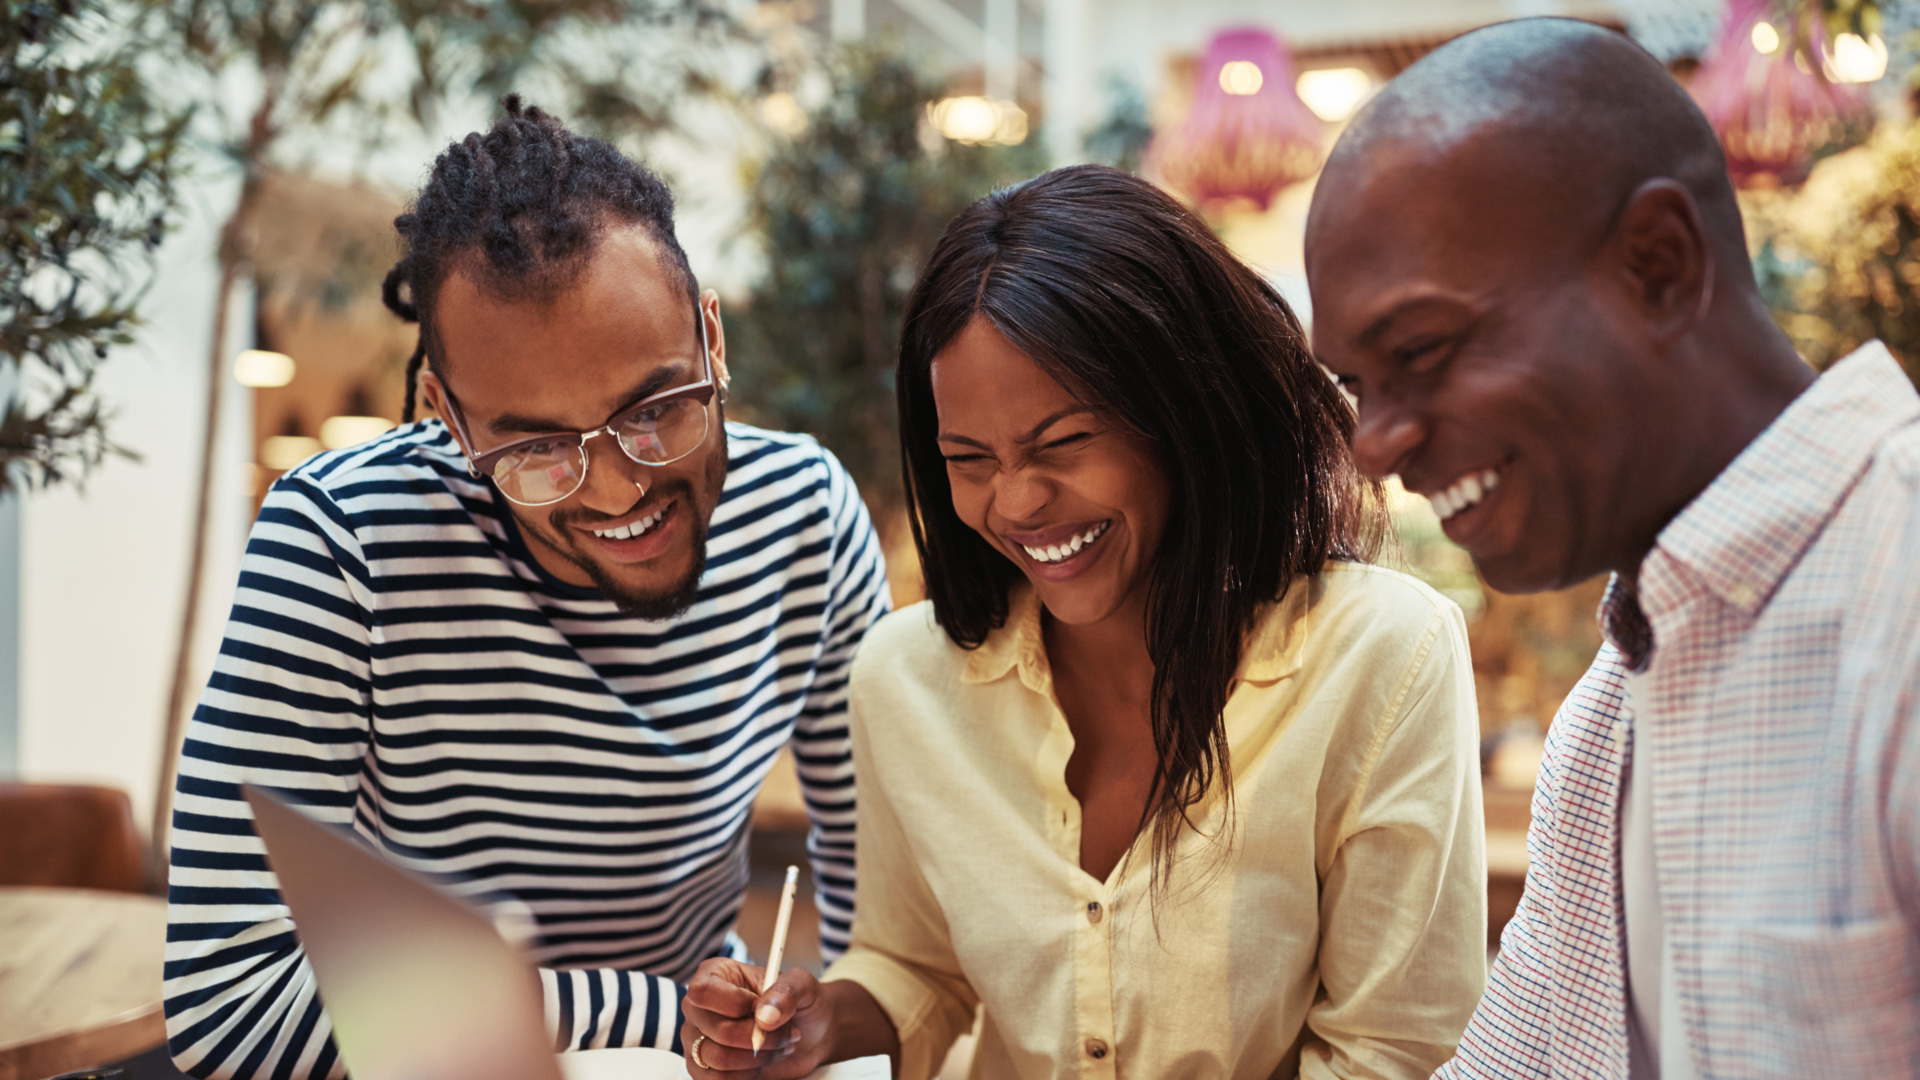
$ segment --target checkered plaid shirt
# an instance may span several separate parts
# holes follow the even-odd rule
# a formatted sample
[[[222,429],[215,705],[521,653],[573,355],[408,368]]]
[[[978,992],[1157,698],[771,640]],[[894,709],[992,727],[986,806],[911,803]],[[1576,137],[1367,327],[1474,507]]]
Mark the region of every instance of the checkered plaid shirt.
[[[1629,1065],[1624,912],[1620,871],[1619,806],[1636,739],[1652,739],[1652,797],[1657,875],[1684,1031],[1662,1031],[1662,1040],[1684,1039],[1700,1079],[1764,1077],[1920,1078],[1920,398],[1884,347],[1874,342],[1842,361],[1809,388],[1662,532],[1638,575],[1637,604],[1653,634],[1640,716],[1629,715],[1624,689],[1636,597],[1617,578],[1601,612],[1610,639],[1553,723],[1534,801],[1526,895],[1504,935],[1488,990],[1454,1058],[1436,1077],[1627,1077]]]

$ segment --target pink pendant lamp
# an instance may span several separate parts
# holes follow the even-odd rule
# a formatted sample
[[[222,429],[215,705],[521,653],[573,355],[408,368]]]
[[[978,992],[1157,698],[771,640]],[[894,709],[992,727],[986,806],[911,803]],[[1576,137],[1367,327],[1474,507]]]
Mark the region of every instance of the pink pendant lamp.
[[[1776,7],[1772,0],[1729,0],[1714,45],[1692,81],[1691,92],[1720,137],[1731,177],[1740,186],[1790,185],[1805,179],[1814,150],[1837,136],[1841,123],[1866,108],[1860,92],[1831,82],[1817,69],[1825,38],[1818,18],[1805,15],[1810,5],[1796,3],[1789,5],[1808,40],[1814,63],[1794,60],[1790,27],[1769,21]],[[1764,22],[1768,29],[1755,31]]]
[[[1289,51],[1273,33],[1260,28],[1235,28],[1214,35],[1199,71],[1193,110],[1176,129],[1156,138],[1149,152],[1150,166],[1172,187],[1203,206],[1245,199],[1265,209],[1282,188],[1313,175],[1323,162],[1325,126],[1300,99],[1295,88],[1296,75]]]

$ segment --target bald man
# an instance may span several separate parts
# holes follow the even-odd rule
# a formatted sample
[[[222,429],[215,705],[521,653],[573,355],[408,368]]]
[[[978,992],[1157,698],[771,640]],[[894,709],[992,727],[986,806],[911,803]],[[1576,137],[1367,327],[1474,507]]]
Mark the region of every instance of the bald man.
[[[1714,132],[1661,65],[1625,38],[1579,22],[1528,19],[1471,33],[1432,53],[1392,82],[1343,134],[1315,191],[1306,246],[1318,355],[1360,402],[1353,448],[1362,467],[1425,495],[1493,587],[1516,593],[1561,588],[1603,572],[1614,576],[1600,616],[1607,642],[1554,721],[1534,803],[1528,883],[1481,1004],[1445,1077],[1914,1077],[1920,1073],[1920,398],[1882,344],[1869,344],[1816,379],[1768,316],[1749,264],[1740,218]]]

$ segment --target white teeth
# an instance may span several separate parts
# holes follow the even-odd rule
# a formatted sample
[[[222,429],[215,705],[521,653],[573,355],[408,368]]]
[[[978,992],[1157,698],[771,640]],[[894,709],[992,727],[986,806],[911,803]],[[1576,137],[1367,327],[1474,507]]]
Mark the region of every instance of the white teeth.
[[[1021,544],[1023,550],[1036,562],[1047,563],[1055,563],[1071,557],[1096,540],[1107,530],[1111,522],[1102,522],[1092,527],[1085,532],[1071,537],[1068,542],[1039,548]]]
[[[1499,474],[1492,470],[1485,470],[1477,474],[1469,474],[1458,479],[1442,491],[1427,496],[1437,516],[1444,521],[1472,506],[1476,505],[1499,485]]]
[[[595,536],[607,539],[629,539],[643,534],[659,523],[667,512],[664,506],[662,509],[647,517],[631,523],[608,530],[593,530]]]

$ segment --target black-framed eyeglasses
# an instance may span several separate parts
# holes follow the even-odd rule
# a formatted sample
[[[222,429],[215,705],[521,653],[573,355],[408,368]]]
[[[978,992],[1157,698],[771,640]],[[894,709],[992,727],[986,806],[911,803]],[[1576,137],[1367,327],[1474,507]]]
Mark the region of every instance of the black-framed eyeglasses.
[[[709,405],[716,389],[704,313],[695,308],[705,375],[699,382],[655,394],[616,414],[601,426],[582,432],[544,434],[520,439],[481,453],[468,455],[468,470],[476,477],[490,477],[504,496],[515,503],[532,508],[565,500],[584,484],[589,462],[585,442],[602,434],[611,435],[624,454],[638,465],[663,466],[685,457],[703,444],[711,428]],[[450,407],[450,418],[466,447],[473,445],[457,402],[443,382],[440,388]]]

